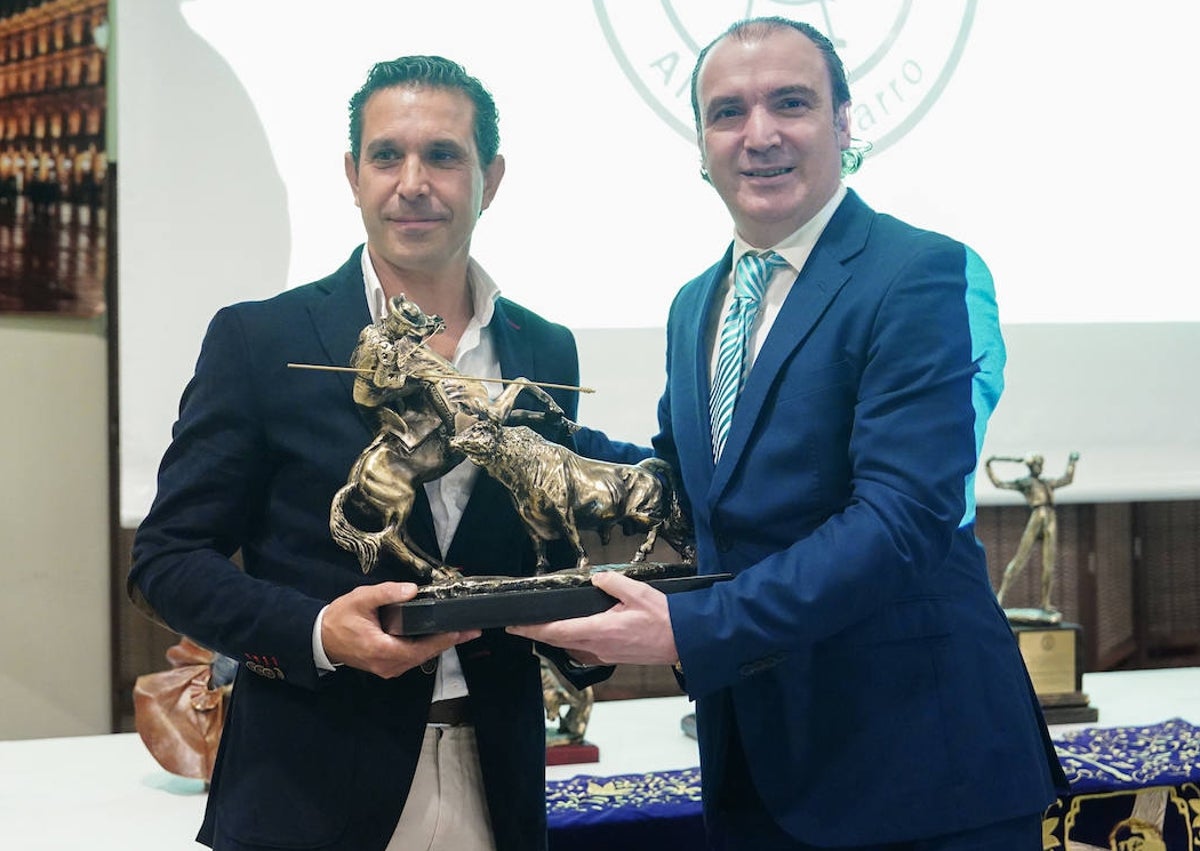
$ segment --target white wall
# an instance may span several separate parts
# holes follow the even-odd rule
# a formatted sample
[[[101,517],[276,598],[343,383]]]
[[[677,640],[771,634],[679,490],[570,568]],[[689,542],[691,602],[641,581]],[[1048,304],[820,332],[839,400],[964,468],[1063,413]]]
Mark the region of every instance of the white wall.
[[[108,328],[106,316],[93,319],[37,316],[0,315],[0,487],[0,668],[0,740],[101,734],[111,732],[111,619],[108,390]],[[117,53],[113,36],[108,47],[109,101],[108,150],[115,161],[116,122],[111,118]]]
[[[4,400],[0,424],[0,576],[4,589],[0,604],[0,739],[99,734],[110,731],[110,663],[106,341],[104,320],[0,317],[0,399]]]

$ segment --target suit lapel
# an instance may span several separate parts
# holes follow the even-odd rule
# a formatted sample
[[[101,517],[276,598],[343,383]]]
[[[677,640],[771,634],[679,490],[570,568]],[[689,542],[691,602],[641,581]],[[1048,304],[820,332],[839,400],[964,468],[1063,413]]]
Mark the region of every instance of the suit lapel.
[[[496,300],[493,317],[490,325],[497,355],[501,369],[501,376],[506,379],[524,377],[537,380],[534,374],[534,360],[529,335],[509,316],[502,301]]]
[[[732,243],[720,262],[713,266],[699,282],[694,300],[681,315],[678,327],[679,363],[688,365],[691,373],[685,376],[683,387],[687,392],[679,398],[692,408],[682,416],[674,415],[672,419],[673,428],[677,430],[676,441],[681,447],[694,446],[696,456],[703,456],[707,460],[699,465],[703,476],[710,479],[713,471],[710,399],[710,354],[707,344],[711,312],[717,309],[716,294],[721,283],[729,274],[732,261]]]
[[[331,366],[348,366],[360,332],[371,320],[365,297],[365,287],[361,271],[361,246],[340,269],[321,283],[326,296],[314,302],[309,309],[317,335]],[[352,396],[355,375],[347,372],[338,374],[348,395]]]
[[[863,249],[872,213],[851,189],[826,227],[790,291],[747,377],[746,384],[738,398],[728,438],[709,489],[710,499],[715,502],[726,486],[740,462],[759,419],[770,414],[763,409],[781,369],[791,356],[804,342],[851,276],[843,261]]]

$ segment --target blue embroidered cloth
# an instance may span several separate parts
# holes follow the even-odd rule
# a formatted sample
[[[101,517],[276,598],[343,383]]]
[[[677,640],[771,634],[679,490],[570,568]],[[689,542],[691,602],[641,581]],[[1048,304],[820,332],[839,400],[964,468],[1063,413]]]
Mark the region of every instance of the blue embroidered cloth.
[[[1057,735],[1053,741],[1074,795],[1131,790],[1154,786],[1176,786],[1190,782],[1200,782],[1200,728],[1178,718],[1145,727],[1090,727]],[[699,818],[702,784],[698,767],[683,770],[604,777],[578,776],[569,780],[547,782],[548,819],[551,830],[566,830],[594,824]]]
[[[1158,724],[1141,727],[1088,728],[1060,734],[1053,739],[1073,795],[1120,791],[1155,786],[1173,786],[1200,781],[1200,728],[1176,717]]]
[[[547,798],[548,816],[551,828],[564,827],[606,820],[637,821],[666,817],[671,818],[699,814],[701,799],[700,768],[690,768],[685,770],[603,777],[578,776],[566,781],[547,781]]]

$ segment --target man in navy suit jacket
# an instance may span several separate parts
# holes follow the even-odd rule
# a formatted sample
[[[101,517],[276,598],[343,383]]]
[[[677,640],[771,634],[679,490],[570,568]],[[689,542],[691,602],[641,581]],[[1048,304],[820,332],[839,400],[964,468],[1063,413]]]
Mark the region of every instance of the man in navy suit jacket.
[[[467,372],[578,385],[576,345],[570,332],[503,298],[469,253],[472,230],[504,176],[494,103],[480,83],[445,58],[417,56],[377,64],[351,103],[351,148],[344,165],[368,238],[336,273],[268,300],[225,307],[212,320],[161,467],[156,500],[137,533],[128,587],[135,601],[167,625],[240,663],[199,840],[219,849],[305,848],[380,851],[385,848],[530,850],[546,847],[544,724],[539,664],[529,641],[493,629],[407,639],[383,633],[376,613],[379,606],[411,599],[417,589],[406,566],[385,559],[365,577],[355,556],[333,543],[329,526],[331,500],[376,429],[353,400],[351,375],[288,369],[289,363],[347,366],[360,333],[399,292],[446,320],[447,330],[428,344]],[[408,530],[420,548],[468,574],[533,574],[534,553],[507,491],[466,462],[419,495]],[[581,430],[576,438],[584,455],[619,451],[600,435]],[[556,402],[573,420],[578,398],[556,389]],[[580,686],[611,671],[570,669]]]
[[[990,277],[981,259],[963,244],[871,211],[839,178],[862,160],[851,146],[846,74],[830,42],[809,25],[768,17],[737,23],[701,53],[692,79],[704,175],[731,211],[736,237],[720,261],[679,291],[668,319],[667,380],[654,449],[678,467],[695,522],[700,573],[733,575],[708,589],[665,595],[618,575],[592,579],[624,604],[598,616],[509,631],[572,650],[576,658],[615,663],[677,663],[682,686],[696,702],[706,822],[717,846],[742,849],[886,848],[890,851],[1038,851],[1042,813],[1064,781],[1013,636],[990,586],[984,553],[974,534],[974,477],[986,422],[1001,392],[1004,355]],[[750,339],[745,378],[723,448],[714,461],[709,392],[734,263],[745,253],[771,250],[787,263],[770,278]]]

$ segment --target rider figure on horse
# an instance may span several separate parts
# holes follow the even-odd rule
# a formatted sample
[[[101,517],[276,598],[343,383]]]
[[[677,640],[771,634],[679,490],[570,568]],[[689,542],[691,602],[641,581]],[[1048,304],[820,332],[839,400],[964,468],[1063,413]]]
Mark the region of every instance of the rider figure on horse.
[[[437,314],[425,314],[416,303],[401,295],[390,299],[387,313],[380,323],[364,327],[351,364],[360,371],[354,385],[354,399],[360,406],[378,412],[381,424],[407,440],[418,442],[428,435],[411,433],[402,417],[403,408],[396,409],[396,401],[424,391],[426,401],[438,413],[448,438],[462,431],[484,416],[499,417],[500,421],[537,422],[556,419],[569,429],[574,426],[550,396],[533,384],[513,384],[496,400],[491,399],[482,381],[463,377],[452,364],[425,344],[426,340],[445,329],[445,322]],[[513,412],[511,408],[521,390],[529,390],[546,406],[547,412]],[[413,399],[407,406],[421,404]]]

